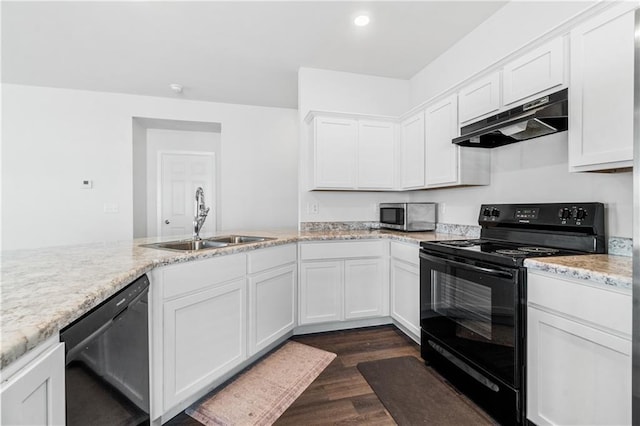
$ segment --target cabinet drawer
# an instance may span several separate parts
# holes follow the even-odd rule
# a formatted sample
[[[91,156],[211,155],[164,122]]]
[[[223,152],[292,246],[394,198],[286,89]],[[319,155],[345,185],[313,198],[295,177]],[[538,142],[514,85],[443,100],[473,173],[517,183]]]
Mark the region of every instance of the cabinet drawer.
[[[391,254],[391,257],[411,264],[418,265],[419,263],[419,246],[417,245],[394,242],[391,242],[390,250]]]
[[[623,334],[630,337],[631,333],[632,298],[630,294],[602,288],[594,287],[578,280],[572,280],[534,273],[528,273],[527,293],[528,303],[538,305],[591,323]]]
[[[295,262],[297,257],[295,244],[288,244],[281,246],[262,249],[258,249],[252,252],[248,253],[248,273],[254,273],[289,263]]]
[[[324,259],[348,258],[371,257],[378,257],[386,255],[385,245],[387,242],[380,240],[372,241],[355,241],[333,242],[305,243],[300,245],[301,260]]]
[[[246,256],[243,254],[236,254],[177,265],[169,266],[164,269],[162,273],[164,289],[164,299],[172,298],[178,295],[194,291],[231,280],[235,278],[242,277],[246,274]]]

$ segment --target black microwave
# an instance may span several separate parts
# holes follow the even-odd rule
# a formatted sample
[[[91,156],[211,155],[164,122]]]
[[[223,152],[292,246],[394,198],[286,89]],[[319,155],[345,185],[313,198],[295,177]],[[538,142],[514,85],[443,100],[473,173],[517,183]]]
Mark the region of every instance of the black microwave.
[[[402,231],[430,231],[435,230],[436,224],[436,203],[381,203],[379,207],[380,215],[380,227],[390,229]]]

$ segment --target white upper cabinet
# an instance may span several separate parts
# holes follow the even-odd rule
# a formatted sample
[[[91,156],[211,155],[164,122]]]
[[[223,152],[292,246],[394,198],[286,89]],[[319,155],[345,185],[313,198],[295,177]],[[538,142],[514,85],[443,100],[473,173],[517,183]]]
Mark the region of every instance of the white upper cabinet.
[[[457,183],[458,178],[458,152],[460,148],[452,143],[452,139],[458,135],[457,108],[457,97],[453,95],[427,108],[425,118],[426,162],[425,160],[426,186],[440,186]]]
[[[393,189],[394,185],[395,124],[387,121],[359,120],[358,127],[357,186],[364,189]]]
[[[391,120],[369,120],[318,115],[314,117],[312,138],[313,144],[312,160],[313,178],[313,189],[363,190],[394,190],[395,153],[396,149],[395,140],[396,124]]]
[[[474,121],[482,117],[498,111],[501,105],[500,100],[500,72],[497,71],[471,83],[463,88],[459,92],[459,122],[463,124]]]
[[[633,160],[633,102],[634,80],[634,2],[624,2],[571,30],[571,85],[569,93],[569,167],[571,171],[592,171],[631,167]]]
[[[400,189],[405,189],[422,188],[425,184],[425,142],[424,111],[420,112],[401,122],[400,152],[399,183]]]
[[[564,84],[564,62],[565,57],[564,48],[565,41],[563,37],[559,37],[529,52],[506,64],[503,68],[503,105],[511,107],[518,103],[534,98],[551,89],[558,88]]]
[[[350,189],[356,187],[357,135],[357,121],[350,119],[315,117],[313,129],[314,135],[313,153],[314,187],[318,189]]]
[[[492,73],[473,81],[459,90],[459,121],[461,127],[491,115],[516,107],[521,104],[561,89],[566,86],[565,47],[565,37],[559,37],[547,43],[523,54]]]
[[[425,112],[425,173],[426,187],[431,188],[464,185],[487,185],[490,181],[490,151],[486,149],[460,147],[452,143],[452,139],[458,136],[458,118],[457,99],[456,95],[452,95],[429,106]]]

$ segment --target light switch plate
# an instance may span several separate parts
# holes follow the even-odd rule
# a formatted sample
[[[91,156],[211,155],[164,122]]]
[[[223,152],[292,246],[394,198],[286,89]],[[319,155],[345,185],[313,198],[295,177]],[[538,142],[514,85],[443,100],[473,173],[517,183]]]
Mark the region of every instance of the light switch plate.
[[[91,180],[86,179],[81,181],[81,188],[84,189],[91,189],[93,185],[93,184],[92,180]]]

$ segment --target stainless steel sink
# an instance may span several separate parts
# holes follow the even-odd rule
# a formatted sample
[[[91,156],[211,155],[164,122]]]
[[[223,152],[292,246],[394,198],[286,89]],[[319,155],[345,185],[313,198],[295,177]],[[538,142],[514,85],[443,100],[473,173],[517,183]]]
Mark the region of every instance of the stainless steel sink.
[[[226,247],[228,244],[221,242],[217,242],[205,240],[185,240],[181,241],[175,241],[143,245],[147,247],[180,251],[192,251],[208,249],[212,249]]]
[[[187,240],[163,242],[141,245],[144,247],[177,251],[195,251],[220,248],[235,245],[245,244],[275,239],[276,238],[239,235],[229,235],[227,236],[216,237],[199,240]]]
[[[274,238],[261,237],[255,236],[233,235],[224,236],[209,238],[208,241],[223,243],[231,245],[244,244],[269,240],[276,239]]]

